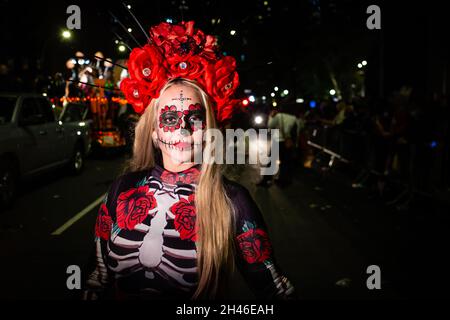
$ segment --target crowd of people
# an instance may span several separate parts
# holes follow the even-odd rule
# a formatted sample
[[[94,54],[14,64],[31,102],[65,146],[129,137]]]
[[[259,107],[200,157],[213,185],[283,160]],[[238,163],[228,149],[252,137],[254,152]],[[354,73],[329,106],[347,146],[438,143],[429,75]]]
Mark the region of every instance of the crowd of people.
[[[286,105],[271,113],[268,122],[268,128],[279,129],[281,133],[280,146],[280,173],[277,182],[281,185],[289,184],[292,168],[297,166],[314,167],[314,160],[322,156],[335,157],[347,161],[354,175],[352,187],[357,188],[367,187],[372,189],[374,195],[399,208],[407,208],[416,194],[431,196],[438,189],[447,189],[450,181],[448,169],[449,145],[449,120],[447,100],[444,96],[436,96],[430,101],[421,98],[412,88],[405,86],[391,94],[388,98],[371,100],[366,98],[356,97],[349,101],[323,100],[314,109],[304,104]],[[264,177],[258,186],[270,186],[268,177]]]

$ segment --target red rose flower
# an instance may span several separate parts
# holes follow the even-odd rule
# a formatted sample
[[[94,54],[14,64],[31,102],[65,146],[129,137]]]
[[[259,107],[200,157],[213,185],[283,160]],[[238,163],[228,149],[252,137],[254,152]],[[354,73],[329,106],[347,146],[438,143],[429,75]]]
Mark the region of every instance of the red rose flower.
[[[203,44],[205,40],[205,37],[202,31],[194,28],[194,21],[187,22],[183,22],[178,25],[174,25],[164,22],[150,29],[150,35],[153,42],[159,47],[163,48],[165,53],[166,57],[174,55],[189,56],[196,53]]]
[[[207,35],[203,50],[200,54],[203,57],[208,60],[213,60],[217,58],[218,47],[217,42],[217,38],[211,35]]]
[[[231,113],[234,109],[234,105],[229,101],[239,85],[239,77],[236,71],[236,62],[234,58],[229,56],[221,57],[217,43],[217,38],[211,35],[205,35],[201,30],[194,28],[194,20],[177,24],[172,24],[164,22],[150,29],[150,43],[141,48],[134,49],[130,56],[128,66],[131,79],[140,83],[124,81],[121,89],[138,114],[142,114],[152,98],[157,98],[162,87],[169,79],[178,78],[185,78],[196,81],[211,97],[216,113],[220,115],[219,123],[231,118]]]
[[[193,80],[198,78],[202,76],[205,70],[207,64],[206,60],[198,56],[193,56],[188,58],[178,55],[173,55],[175,56],[168,57],[169,71],[173,77],[187,77]]]
[[[166,69],[167,63],[160,51],[156,46],[146,45],[142,48],[135,48],[131,52],[128,64],[130,78],[134,80],[143,81],[147,82],[147,86],[148,94],[153,97],[157,95],[159,92],[162,82],[166,81],[167,77],[167,73]]]
[[[149,187],[147,186],[143,186],[131,189],[120,194],[118,198],[117,210],[117,223],[120,228],[123,229],[133,230],[136,225],[141,223],[146,218],[148,211],[153,209],[156,207],[157,203],[153,193],[148,193]]]
[[[150,36],[153,43],[157,46],[162,48],[166,51],[168,45],[170,49],[171,43],[169,42],[173,39],[169,39],[169,34],[171,33],[172,29],[172,25],[168,23],[164,22],[156,26],[151,27],[150,32]]]
[[[208,63],[205,67],[204,74],[200,77],[195,80],[203,87],[203,89],[208,93],[210,97],[214,98],[214,96],[215,76],[216,72],[214,63]]]
[[[237,239],[243,258],[250,264],[263,262],[270,257],[272,251],[270,242],[269,241],[267,233],[261,229],[251,229],[246,232],[238,236]]]
[[[235,91],[239,84],[239,77],[237,72],[235,71],[236,67],[236,62],[234,58],[229,56],[226,56],[221,59],[217,61],[214,67],[215,71],[215,84],[213,88],[216,101],[228,99]]]
[[[121,81],[120,88],[128,102],[132,105],[135,111],[141,115],[150,102],[151,98],[149,95],[149,91],[146,83],[142,81],[133,80],[128,78],[126,78]]]
[[[196,241],[197,228],[196,227],[196,213],[194,193],[188,197],[188,200],[182,199],[178,202],[171,206],[170,210],[175,216],[174,224],[176,229],[180,234],[180,238],[183,240],[187,239],[192,241]]]
[[[184,36],[174,40],[174,41],[170,51],[165,55],[169,57],[177,55],[183,57],[184,59],[188,59],[199,51],[199,48],[194,39],[190,37]]]
[[[105,240],[108,240],[111,233],[112,226],[113,222],[111,217],[105,204],[104,202],[100,207],[96,222],[95,231],[96,236],[101,238]]]
[[[216,116],[219,123],[223,123],[231,119],[234,111],[236,107],[240,101],[239,99],[233,99],[231,100],[227,100],[219,101],[221,102],[216,105],[217,114]]]

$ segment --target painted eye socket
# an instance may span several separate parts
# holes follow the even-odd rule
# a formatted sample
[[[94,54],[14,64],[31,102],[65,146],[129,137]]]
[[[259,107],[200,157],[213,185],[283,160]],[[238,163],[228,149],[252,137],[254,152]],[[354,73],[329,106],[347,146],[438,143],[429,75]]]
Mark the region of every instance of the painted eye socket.
[[[195,123],[196,122],[204,122],[204,116],[202,114],[198,113],[195,113],[191,115],[188,118],[189,124],[190,122],[193,126]]]
[[[161,115],[161,121],[163,125],[168,126],[174,126],[178,124],[179,118],[176,112],[166,112]]]

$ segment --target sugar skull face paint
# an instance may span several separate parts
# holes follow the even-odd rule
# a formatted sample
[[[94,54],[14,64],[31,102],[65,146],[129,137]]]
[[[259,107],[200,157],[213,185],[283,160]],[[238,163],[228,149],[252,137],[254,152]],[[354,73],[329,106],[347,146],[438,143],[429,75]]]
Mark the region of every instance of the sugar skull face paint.
[[[174,105],[166,106],[160,110],[159,123],[159,128],[163,129],[164,132],[173,132],[181,127],[184,121],[185,125],[185,129],[189,130],[194,131],[205,128],[205,111],[199,102],[194,105],[194,104],[189,105],[188,109],[181,111]]]
[[[206,110],[202,103],[199,95],[194,88],[184,85],[174,85],[162,93],[160,97],[158,114],[157,115],[157,127],[153,135],[155,140],[157,140],[165,162],[168,158],[173,163],[188,163],[193,161],[195,153],[202,152],[203,140],[203,130],[206,126]]]

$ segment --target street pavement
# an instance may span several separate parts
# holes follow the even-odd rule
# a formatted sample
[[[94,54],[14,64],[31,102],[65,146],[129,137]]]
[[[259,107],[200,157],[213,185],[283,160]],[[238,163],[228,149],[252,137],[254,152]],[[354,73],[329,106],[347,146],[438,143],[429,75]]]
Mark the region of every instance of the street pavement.
[[[446,221],[436,209],[423,214],[419,209],[401,213],[391,210],[379,200],[369,198],[368,190],[355,190],[350,187],[349,177],[338,170],[325,174],[315,170],[308,170],[298,167],[292,174],[293,183],[283,189],[275,185],[265,189],[254,185],[260,180],[258,167],[248,166],[237,166],[227,168],[227,176],[247,187],[259,206],[266,222],[278,263],[298,291],[300,297],[306,299],[401,299],[413,297],[425,297],[442,296],[448,282],[444,276],[448,270],[445,258],[447,251],[448,236],[445,231]],[[68,265],[80,266],[85,277],[93,247],[95,218],[99,205],[93,205],[91,210],[84,210],[102,196],[120,171],[126,155],[112,154],[87,158],[84,172],[78,176],[71,176],[60,170],[21,183],[18,198],[13,207],[0,213],[0,239],[2,246],[0,253],[0,299],[78,299],[79,292],[68,290],[66,284]],[[234,274],[229,298],[238,299],[253,299],[252,294],[239,274]],[[381,268],[381,290],[368,290],[366,283],[368,278],[367,269],[371,264]],[[83,210],[86,214],[59,235],[51,234]]]

